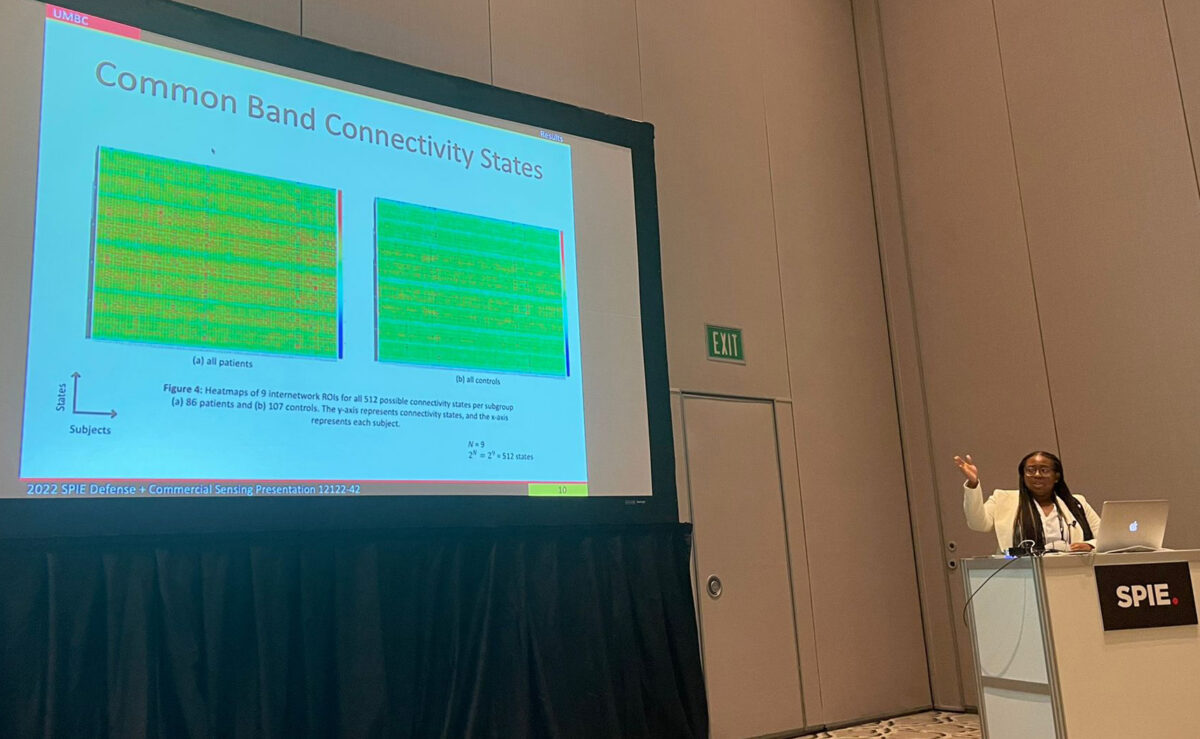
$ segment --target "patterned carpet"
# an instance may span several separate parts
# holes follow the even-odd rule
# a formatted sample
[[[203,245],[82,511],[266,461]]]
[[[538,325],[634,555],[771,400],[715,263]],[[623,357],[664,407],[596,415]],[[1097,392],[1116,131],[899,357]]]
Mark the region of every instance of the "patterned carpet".
[[[964,738],[979,739],[980,735],[978,716],[974,714],[953,713],[941,711],[926,712],[813,734],[805,735],[799,739],[855,739],[875,737],[889,737],[893,739],[913,739]]]

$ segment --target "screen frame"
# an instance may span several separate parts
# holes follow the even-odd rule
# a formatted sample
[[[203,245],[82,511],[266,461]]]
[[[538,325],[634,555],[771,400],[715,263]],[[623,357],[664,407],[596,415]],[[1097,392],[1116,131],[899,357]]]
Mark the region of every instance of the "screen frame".
[[[401,63],[200,9],[161,0],[72,0],[59,6],[211,49],[440,105],[624,147],[630,151],[633,179],[642,339],[651,475],[651,495],[572,498],[535,498],[517,496],[358,496],[352,501],[342,497],[262,497],[138,499],[0,499],[0,538],[223,532],[485,526],[618,525],[678,522],[678,510],[666,346],[652,125]]]

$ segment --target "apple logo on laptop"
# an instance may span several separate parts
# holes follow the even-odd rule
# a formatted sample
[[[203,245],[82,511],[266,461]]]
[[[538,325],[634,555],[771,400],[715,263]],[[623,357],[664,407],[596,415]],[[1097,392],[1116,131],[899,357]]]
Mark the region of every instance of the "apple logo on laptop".
[[[1132,532],[1136,532],[1138,529],[1138,523],[1135,519],[1129,526],[1129,531]]]

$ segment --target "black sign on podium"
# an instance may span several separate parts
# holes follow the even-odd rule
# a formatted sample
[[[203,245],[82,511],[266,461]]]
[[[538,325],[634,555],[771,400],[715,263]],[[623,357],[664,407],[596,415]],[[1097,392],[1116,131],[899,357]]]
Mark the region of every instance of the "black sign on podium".
[[[1139,628],[1147,628],[1197,624],[1197,612],[1188,562],[1169,562],[1125,565],[1099,565],[1094,568],[1103,623],[1105,631]]]

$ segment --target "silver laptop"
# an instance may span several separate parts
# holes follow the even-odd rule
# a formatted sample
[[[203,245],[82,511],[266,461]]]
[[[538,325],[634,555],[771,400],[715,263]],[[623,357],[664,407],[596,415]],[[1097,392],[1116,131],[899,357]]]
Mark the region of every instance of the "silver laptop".
[[[1099,552],[1132,551],[1156,551],[1161,549],[1164,536],[1169,504],[1168,500],[1131,500],[1127,501],[1105,501],[1101,513],[1101,524],[1095,548]]]

